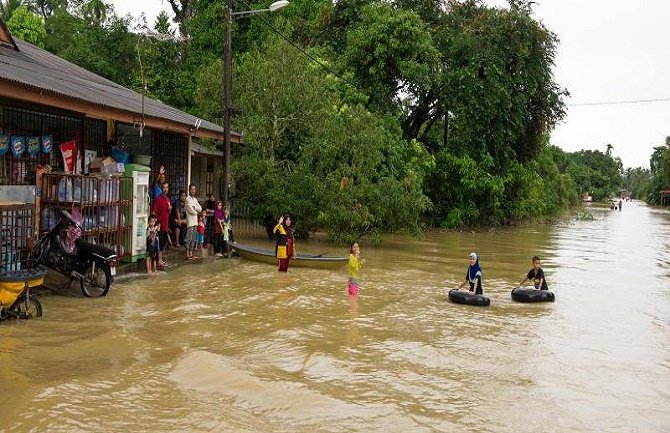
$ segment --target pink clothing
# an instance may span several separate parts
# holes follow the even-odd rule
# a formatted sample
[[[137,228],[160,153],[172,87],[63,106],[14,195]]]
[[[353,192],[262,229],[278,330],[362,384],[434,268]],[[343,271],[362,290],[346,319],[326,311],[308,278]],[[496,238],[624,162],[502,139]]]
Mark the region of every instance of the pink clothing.
[[[358,283],[354,280],[350,278],[348,281],[348,291],[349,295],[355,296],[358,295],[359,289]]]

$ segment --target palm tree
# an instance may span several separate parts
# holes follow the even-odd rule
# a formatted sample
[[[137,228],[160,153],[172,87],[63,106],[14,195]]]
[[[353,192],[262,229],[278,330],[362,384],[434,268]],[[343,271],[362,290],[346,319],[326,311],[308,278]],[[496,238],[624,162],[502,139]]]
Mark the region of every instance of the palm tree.
[[[613,148],[614,147],[610,144],[607,144],[606,149],[606,154],[607,156],[611,156],[611,152]]]

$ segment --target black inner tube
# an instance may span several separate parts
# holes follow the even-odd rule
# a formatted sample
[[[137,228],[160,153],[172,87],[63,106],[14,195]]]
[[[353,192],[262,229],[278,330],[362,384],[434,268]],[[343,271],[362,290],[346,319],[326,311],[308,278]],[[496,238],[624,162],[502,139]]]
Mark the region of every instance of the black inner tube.
[[[449,290],[449,300],[454,303],[470,305],[477,306],[490,306],[490,300],[487,296],[481,295],[473,294],[468,291],[463,291],[455,289]]]
[[[516,287],[511,292],[511,296],[513,301],[520,302],[524,302],[528,303],[533,302],[555,302],[555,296],[553,292],[546,290],[540,290],[532,288],[528,288]]]

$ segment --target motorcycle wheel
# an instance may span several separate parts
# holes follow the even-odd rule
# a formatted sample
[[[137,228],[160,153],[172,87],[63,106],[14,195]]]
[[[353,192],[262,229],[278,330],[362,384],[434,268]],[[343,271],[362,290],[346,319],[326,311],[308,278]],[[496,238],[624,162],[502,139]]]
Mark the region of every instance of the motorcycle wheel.
[[[98,297],[105,296],[109,291],[111,284],[111,273],[108,264],[100,264],[92,261],[83,274],[84,279],[81,279],[81,289],[83,294],[88,297]]]
[[[10,314],[20,319],[36,318],[42,316],[42,308],[41,304],[33,294],[31,293],[26,303],[26,297],[24,292],[10,307],[9,310]]]

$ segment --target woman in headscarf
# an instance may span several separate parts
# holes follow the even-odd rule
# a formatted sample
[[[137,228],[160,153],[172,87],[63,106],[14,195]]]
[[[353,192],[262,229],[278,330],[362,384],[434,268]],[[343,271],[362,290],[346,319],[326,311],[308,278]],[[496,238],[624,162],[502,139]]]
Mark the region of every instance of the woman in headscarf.
[[[290,215],[287,214],[280,217],[277,224],[274,229],[273,232],[276,238],[276,256],[278,259],[278,270],[281,272],[287,272],[290,258],[294,255],[295,251],[294,242],[294,231]]]
[[[463,287],[467,282],[470,287],[469,291],[479,295],[483,295],[482,282],[482,270],[479,264],[477,254],[474,252],[472,252],[469,257],[469,264],[467,272],[465,277],[465,281],[460,284],[459,289]]]
[[[219,258],[223,256],[222,251],[223,253],[223,237],[224,231],[225,217],[223,205],[221,200],[216,201],[213,215],[214,221],[212,229],[212,241],[214,249],[215,257]]]

